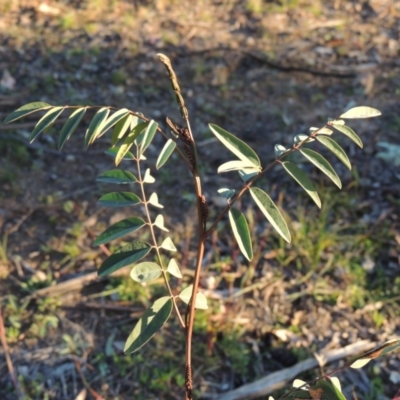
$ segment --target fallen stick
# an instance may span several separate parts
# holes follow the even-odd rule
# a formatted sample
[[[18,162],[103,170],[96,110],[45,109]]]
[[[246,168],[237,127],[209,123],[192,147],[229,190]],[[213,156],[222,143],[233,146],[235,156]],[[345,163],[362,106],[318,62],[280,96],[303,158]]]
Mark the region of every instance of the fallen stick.
[[[280,389],[302,372],[309,370],[318,366],[319,364],[316,358],[309,358],[291,367],[273,373],[265,377],[226,393],[221,393],[210,398],[221,400],[245,400],[254,399],[258,397],[269,395],[274,391]],[[369,350],[376,346],[377,342],[372,342],[368,340],[362,340],[362,341],[349,345],[343,348],[331,350],[325,352],[319,353],[319,358],[325,359],[327,363],[358,354]]]

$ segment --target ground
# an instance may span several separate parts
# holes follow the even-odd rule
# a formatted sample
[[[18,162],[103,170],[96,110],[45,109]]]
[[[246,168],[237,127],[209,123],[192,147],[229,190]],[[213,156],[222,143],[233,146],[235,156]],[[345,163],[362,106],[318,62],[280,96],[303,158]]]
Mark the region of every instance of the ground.
[[[274,159],[274,144],[291,146],[294,136],[320,126],[353,106],[366,105],[379,109],[383,116],[349,123],[365,142],[362,150],[344,136],[337,139],[352,160],[351,172],[322,149],[341,177],[344,188],[340,191],[307,164],[302,164],[318,185],[324,207],[319,211],[281,168],[275,168],[259,183],[285,211],[293,237],[291,245],[282,242],[246,196],[240,205],[250,222],[256,255],[251,263],[243,259],[223,219],[208,246],[201,285],[211,304],[208,311],[197,313],[194,350],[194,377],[196,398],[214,397],[322,352],[366,340],[381,342],[400,335],[400,224],[399,220],[400,132],[400,1],[396,1],[208,0],[199,1],[3,0],[0,5],[0,119],[30,101],[46,101],[55,105],[108,105],[132,109],[158,121],[165,128],[165,116],[180,122],[179,111],[164,68],[155,55],[162,52],[171,58],[188,108],[198,144],[211,220],[222,208],[216,189],[240,185],[235,174],[216,175],[216,169],[229,155],[213,139],[207,124],[212,122],[238,135],[257,151],[264,164]],[[30,145],[27,139],[37,120],[34,116],[0,127],[0,296],[6,341],[22,394],[15,393],[6,364],[0,357],[0,399],[183,399],[183,337],[174,317],[140,352],[126,357],[122,351],[125,339],[142,313],[162,289],[160,282],[142,287],[126,275],[97,280],[95,270],[118,243],[108,248],[93,247],[93,239],[111,223],[131,214],[128,208],[111,212],[97,205],[97,199],[111,187],[97,184],[94,177],[114,164],[104,154],[109,138],[101,138],[89,151],[83,151],[84,131],[91,113],[60,153],[57,149],[58,124]],[[177,290],[191,280],[195,249],[189,239],[194,232],[191,181],[178,159],[155,174],[157,190],[170,218],[166,221],[178,246],[179,260],[185,279],[172,281]],[[359,370],[346,370],[338,375],[348,399],[394,399],[400,388],[400,359],[394,352]],[[344,365],[342,360],[301,375],[306,380]],[[149,149],[150,168],[162,145],[161,136]]]

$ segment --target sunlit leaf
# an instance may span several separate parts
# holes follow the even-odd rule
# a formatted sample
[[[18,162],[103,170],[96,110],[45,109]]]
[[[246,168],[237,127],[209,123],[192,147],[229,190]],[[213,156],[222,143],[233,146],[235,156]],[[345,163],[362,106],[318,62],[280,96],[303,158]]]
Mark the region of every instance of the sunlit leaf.
[[[155,207],[160,208],[164,208],[164,206],[158,202],[158,197],[157,193],[152,193],[152,194],[147,202]]]
[[[130,114],[128,114],[116,123],[113,129],[112,135],[111,138],[111,146],[115,146],[117,142],[121,139],[129,128],[130,128],[131,122],[134,117]]]
[[[157,123],[153,120],[151,120],[148,125],[144,133],[143,138],[141,142],[140,149],[140,155],[143,154],[148,147],[151,143],[153,139],[158,128],[158,123]]]
[[[119,149],[119,147],[115,148],[110,148],[104,152],[106,154],[114,158],[115,159],[118,153]],[[133,154],[131,152],[127,151],[125,155],[122,158],[122,160],[134,160],[135,158]]]
[[[178,265],[175,259],[173,257],[169,262],[167,269],[167,272],[179,279],[183,278],[182,277],[182,275]]]
[[[351,170],[351,164],[349,159],[347,155],[340,145],[334,140],[329,137],[320,135],[319,134],[316,138],[316,139],[332,152],[332,153],[338,157],[349,170]]]
[[[33,142],[37,136],[41,133],[46,129],[51,126],[64,110],[66,108],[62,107],[53,107],[39,120],[35,127],[30,136],[30,142]]]
[[[112,225],[108,228],[100,235],[97,238],[94,242],[94,245],[97,246],[111,241],[124,236],[137,230],[147,224],[141,219],[135,217],[131,217],[120,221]]]
[[[311,138],[307,135],[303,134],[299,134],[294,137],[294,144],[296,145],[304,141],[304,143],[309,143],[315,140],[316,139]]]
[[[160,247],[166,250],[174,252],[177,251],[177,250],[170,237],[167,237],[163,242]]]
[[[139,264],[135,265],[131,271],[130,276],[135,282],[143,283],[155,280],[162,274],[161,267],[157,264],[153,262],[144,262]]]
[[[400,338],[396,338],[388,341],[368,352],[357,358],[349,367],[356,368],[360,368],[367,364],[370,360],[386,354],[396,349],[400,348]]]
[[[141,202],[140,198],[136,195],[132,193],[128,192],[113,192],[104,195],[100,198],[98,202],[101,206],[108,207],[119,207],[130,206],[138,204]]]
[[[171,297],[162,297],[154,302],[154,303],[143,315],[138,322],[129,336],[125,344],[124,351],[127,355],[137,351],[153,337],[158,330],[160,330],[168,319],[171,313],[173,304]]]
[[[151,248],[148,243],[142,242],[134,242],[130,244],[125,246],[113,254],[108,257],[102,264],[99,269],[98,274],[100,277],[107,276],[116,271],[126,266],[134,263],[138,261],[144,257],[148,254]]]
[[[339,177],[329,162],[322,156],[318,153],[310,149],[303,148],[298,150],[311,162],[325,174],[341,189],[342,185]]]
[[[235,192],[235,190],[234,189],[222,188],[220,190],[219,188],[217,192],[223,197],[228,200],[230,199],[234,196]]]
[[[365,118],[369,118],[379,116],[382,114],[379,110],[369,107],[365,106],[359,106],[351,109],[346,112],[339,117],[341,118],[350,119]]]
[[[260,161],[257,155],[246,143],[239,139],[237,137],[216,125],[210,124],[209,126],[213,134],[221,141],[224,146],[234,154],[241,160],[249,163],[257,167],[261,167]]]
[[[345,125],[335,124],[331,121],[332,125],[335,129],[339,131],[348,137],[352,140],[361,148],[363,148],[363,144],[362,141],[358,135],[349,127]]]
[[[151,184],[155,182],[155,178],[151,175],[149,167],[147,170],[146,168],[145,174],[143,179],[143,183],[146,183]]]
[[[114,169],[115,170],[110,170],[99,175],[96,179],[99,182],[107,183],[124,184],[132,183],[137,182],[137,178],[129,171]]]
[[[52,107],[54,107],[49,104],[44,102],[33,102],[25,105],[12,112],[12,113],[7,116],[3,123],[6,124],[13,122],[28,115],[38,111],[48,109]]]
[[[256,167],[252,164],[251,164],[247,161],[237,160],[233,160],[235,161],[230,161],[223,164],[219,166],[217,171],[218,173],[222,173],[231,171],[242,170],[246,171],[246,173],[251,173],[255,172],[256,173],[260,172],[261,168],[260,167]]]
[[[247,260],[251,261],[253,257],[252,244],[249,230],[247,222],[244,216],[240,211],[235,208],[231,208],[229,211],[229,218],[231,225],[231,227],[240,250]]]
[[[102,126],[97,135],[97,138],[101,137],[101,136],[120,121],[128,116],[130,112],[125,108],[118,110],[111,115],[102,125]]]
[[[317,133],[318,135],[322,134],[327,135],[332,135],[333,131],[330,129],[326,127],[320,128],[312,127],[311,126],[310,131],[314,133],[314,132],[318,131]]]
[[[287,149],[282,145],[278,144],[277,143],[274,147],[275,156],[278,157],[279,157],[284,153],[288,151],[288,149]]]
[[[282,238],[289,242],[291,241],[291,235],[285,220],[277,207],[267,193],[260,189],[256,187],[250,187],[250,193],[253,199],[267,219],[279,234]]]
[[[195,309],[208,309],[207,300],[206,296],[202,293],[203,292],[198,291],[196,297]],[[179,295],[179,297],[184,303],[189,304],[190,301],[192,296],[193,289],[193,285],[190,285],[182,291]]]
[[[91,144],[92,144],[97,137],[97,136],[101,131],[110,112],[110,110],[108,107],[104,107],[97,111],[97,112],[90,123],[85,135],[85,148],[86,148]]]
[[[158,157],[156,164],[156,168],[159,169],[165,164],[173,152],[176,147],[176,143],[172,139],[168,139]]]
[[[115,158],[115,164],[118,165],[128,152],[136,140],[147,126],[148,126],[148,122],[144,122],[135,126],[124,139],[122,144],[120,145],[119,149]]]
[[[284,168],[294,180],[296,180],[300,186],[304,189],[317,205],[321,209],[321,202],[317,192],[314,186],[310,180],[304,172],[294,164],[288,161],[285,161],[281,163]]]
[[[64,125],[61,131],[58,142],[58,149],[61,150],[65,143],[70,137],[75,130],[76,130],[86,111],[86,107],[82,107],[73,111]]]
[[[164,218],[162,214],[158,214],[154,222],[154,225],[158,227],[160,229],[164,231],[169,232],[169,231],[164,225]]]

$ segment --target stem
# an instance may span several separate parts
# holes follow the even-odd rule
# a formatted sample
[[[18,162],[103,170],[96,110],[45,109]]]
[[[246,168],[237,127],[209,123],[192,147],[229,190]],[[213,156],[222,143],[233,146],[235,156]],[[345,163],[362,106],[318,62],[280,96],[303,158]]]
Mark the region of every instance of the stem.
[[[147,219],[153,242],[157,255],[160,265],[164,281],[167,289],[171,297],[176,314],[183,329],[185,328],[185,324],[183,320],[177,304],[175,296],[174,296],[168,280],[167,274],[164,267],[159,249],[150,214],[146,197],[146,194],[144,188],[140,166],[140,158],[139,151],[138,149],[136,160],[137,164],[138,176],[141,188],[142,196],[143,201]]]

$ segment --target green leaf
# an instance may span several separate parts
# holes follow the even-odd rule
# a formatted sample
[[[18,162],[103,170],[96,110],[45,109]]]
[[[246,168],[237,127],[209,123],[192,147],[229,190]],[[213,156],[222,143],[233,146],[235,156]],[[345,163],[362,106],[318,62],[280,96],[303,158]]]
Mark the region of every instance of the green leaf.
[[[109,149],[105,151],[105,155],[106,154],[114,158],[117,156],[119,149],[120,148],[109,148]],[[123,156],[122,160],[134,160],[135,158],[133,154],[131,152],[127,151],[125,155]]]
[[[99,269],[98,274],[101,277],[107,276],[116,271],[126,266],[134,263],[138,261],[144,257],[148,254],[151,248],[147,243],[143,242],[134,242],[126,246],[125,246],[113,254],[108,257],[102,264]]]
[[[229,218],[231,225],[231,227],[240,250],[247,260],[251,261],[253,255],[251,239],[249,230],[247,222],[244,216],[240,211],[235,208],[231,208],[229,211]]]
[[[164,206],[158,202],[158,197],[157,193],[152,193],[152,194],[147,202],[155,207],[160,208],[164,208]]]
[[[117,166],[120,162],[125,156],[132,146],[135,141],[140,135],[143,131],[148,125],[148,122],[144,122],[135,126],[125,138],[122,144],[119,148],[119,149],[115,158],[115,163]]]
[[[70,137],[75,130],[76,130],[86,111],[86,107],[82,107],[73,111],[64,125],[61,131],[58,142],[58,149],[61,150],[65,143]]]
[[[223,188],[219,188],[217,192],[223,197],[228,200],[229,200],[234,196],[235,192],[235,190],[233,189]]]
[[[352,140],[361,148],[363,148],[363,144],[362,141],[358,135],[349,127],[348,126],[339,124],[333,123],[335,121],[331,121],[330,123],[334,128],[342,133],[348,137]]]
[[[94,241],[94,245],[97,246],[104,244],[133,232],[147,224],[141,219],[135,217],[131,217],[120,221],[112,225],[108,228]]]
[[[222,143],[226,147],[241,160],[249,163],[256,167],[261,167],[260,161],[256,153],[244,142],[232,134],[214,124],[208,124],[212,132]]]
[[[169,262],[167,269],[167,272],[179,279],[183,278],[182,277],[182,275],[178,265],[175,259],[173,257]]]
[[[33,102],[25,105],[12,112],[12,113],[7,116],[3,123],[6,124],[13,122],[28,115],[38,111],[47,109],[53,107],[49,104],[44,102]]]
[[[124,135],[128,129],[129,127],[130,129],[131,122],[134,117],[130,114],[128,114],[120,120],[118,121],[114,127],[111,138],[111,145],[114,146]]]
[[[163,242],[160,247],[166,250],[174,252],[177,251],[177,250],[170,237],[167,237]]]
[[[199,290],[196,296],[196,298],[195,309],[208,309],[207,300],[206,296],[201,292]],[[193,289],[193,285],[190,285],[182,291],[179,295],[179,297],[184,303],[189,304],[190,301],[192,296]]]
[[[35,127],[30,136],[30,142],[32,143],[38,135],[46,129],[51,126],[64,110],[66,108],[62,107],[53,107],[39,120]]]
[[[171,297],[162,297],[154,302],[154,304],[145,312],[136,325],[126,341],[124,349],[124,353],[129,354],[136,352],[152,338],[158,330],[160,330],[168,319],[171,313],[173,305]]]
[[[339,117],[340,118],[350,119],[365,118],[369,118],[379,116],[382,114],[379,110],[369,107],[365,106],[359,106],[351,109],[346,112]]]
[[[239,172],[239,175],[244,182],[246,182],[253,178],[255,176],[259,174],[259,171],[254,172],[246,170],[241,170],[237,172]]]
[[[349,159],[347,155],[340,145],[334,140],[329,137],[320,135],[319,134],[316,138],[316,139],[332,152],[332,153],[338,157],[349,170],[351,170],[351,164]]]
[[[271,224],[283,239],[290,243],[291,239],[291,235],[285,220],[277,207],[267,193],[260,189],[256,187],[250,187],[250,193],[253,199]]]
[[[143,138],[141,142],[140,149],[140,155],[144,154],[145,151],[151,143],[153,139],[158,128],[158,123],[157,123],[153,120],[151,120],[148,124],[148,125],[144,133]]]
[[[172,139],[168,139],[159,155],[159,156],[156,163],[156,168],[159,169],[165,164],[173,152],[176,147],[176,143]]]
[[[113,192],[104,195],[100,198],[98,202],[101,206],[108,207],[117,207],[130,206],[138,204],[141,202],[140,198],[136,195],[132,193],[128,192]]]
[[[287,172],[291,175],[313,200],[320,209],[321,207],[321,202],[317,192],[314,186],[310,180],[304,172],[294,164],[288,161],[283,161],[282,165]]]
[[[341,189],[342,185],[339,177],[329,162],[322,156],[318,153],[310,149],[303,148],[298,150],[311,162],[325,174]]]
[[[162,273],[161,267],[157,264],[153,262],[145,262],[135,265],[131,271],[130,276],[135,282],[143,283],[155,280],[159,277]]]
[[[110,112],[110,110],[108,107],[104,107],[97,111],[97,112],[90,123],[85,135],[85,148],[86,148],[91,144],[92,144],[97,137],[101,130]]]
[[[228,172],[233,171],[239,170],[243,170],[247,173],[258,173],[261,169],[260,167],[256,167],[252,164],[251,164],[247,161],[237,160],[233,160],[235,161],[230,161],[223,164],[218,167],[218,173]]]
[[[115,169],[114,170],[110,170],[103,173],[95,179],[99,182],[107,183],[124,184],[133,183],[137,182],[137,179],[131,172],[123,170]]]
[[[96,138],[100,137],[106,132],[120,121],[128,116],[130,112],[125,108],[118,110],[111,115],[102,125],[101,128],[97,134]]]
[[[352,368],[360,368],[366,365],[369,361],[378,357],[386,354],[392,351],[400,348],[400,338],[396,338],[388,341],[370,351],[366,353],[354,360],[350,366]]]
[[[163,215],[159,214],[156,218],[154,222],[154,225],[158,227],[160,229],[164,231],[169,232],[169,231],[164,225],[164,219]]]

